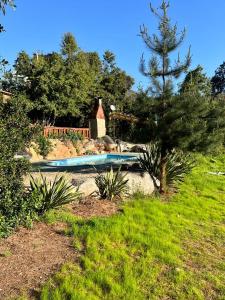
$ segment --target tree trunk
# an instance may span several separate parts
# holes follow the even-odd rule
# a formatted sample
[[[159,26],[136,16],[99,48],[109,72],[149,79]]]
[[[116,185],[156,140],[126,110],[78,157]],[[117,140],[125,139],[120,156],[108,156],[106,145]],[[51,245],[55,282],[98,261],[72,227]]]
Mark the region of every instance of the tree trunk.
[[[166,192],[166,186],[167,188],[166,179],[166,166],[167,162],[166,157],[166,152],[163,148],[162,146],[161,152],[160,169],[160,186],[159,190],[160,194],[165,194]]]

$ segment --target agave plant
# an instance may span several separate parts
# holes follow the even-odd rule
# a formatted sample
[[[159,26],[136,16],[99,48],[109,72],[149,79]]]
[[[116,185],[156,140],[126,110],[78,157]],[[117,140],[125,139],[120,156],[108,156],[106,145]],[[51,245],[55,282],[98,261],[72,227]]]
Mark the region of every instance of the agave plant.
[[[185,175],[189,173],[194,166],[194,162],[190,155],[186,154],[183,151],[174,149],[166,154],[166,183],[168,187],[173,187],[179,182],[183,182]],[[159,190],[159,183],[158,179],[160,178],[160,170],[161,152],[161,148],[160,143],[152,143],[146,146],[146,151],[139,158],[139,162],[142,169],[148,172],[152,179],[156,190]]]
[[[183,151],[174,149],[169,153],[167,155],[166,176],[166,182],[168,186],[174,186],[179,182],[183,182],[186,175],[191,171],[195,164],[193,159],[192,158],[189,154],[185,154]]]
[[[159,143],[150,143],[150,144],[146,146],[145,152],[141,154],[138,160],[142,169],[148,172],[150,176],[153,181],[154,186],[157,191],[159,188],[158,180],[160,175],[160,160],[161,158],[160,147]]]
[[[53,182],[48,182],[46,178],[41,174],[41,179],[34,179],[31,175],[30,184],[30,192],[32,197],[36,199],[36,210],[38,214],[42,214],[50,209],[55,208],[79,199],[81,195],[77,188],[75,191],[74,188],[69,182],[67,182],[64,176],[56,176]]]
[[[98,188],[97,194],[103,199],[113,200],[116,197],[122,198],[124,196],[128,195],[128,189],[127,182],[128,184],[128,179],[126,179],[126,174],[122,174],[121,170],[121,166],[116,172],[114,172],[112,166],[110,170],[105,174],[98,173],[98,174],[95,178],[95,182]]]

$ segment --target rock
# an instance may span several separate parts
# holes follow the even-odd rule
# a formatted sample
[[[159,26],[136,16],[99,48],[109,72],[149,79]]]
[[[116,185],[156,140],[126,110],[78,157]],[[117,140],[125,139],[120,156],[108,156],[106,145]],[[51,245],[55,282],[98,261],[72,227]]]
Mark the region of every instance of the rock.
[[[117,151],[117,144],[105,144],[105,150],[108,151]]]
[[[103,142],[104,140],[105,150],[107,151],[111,151],[115,150],[113,151],[117,150],[118,145],[115,142],[110,136],[106,135],[107,136],[102,137]]]
[[[102,138],[104,142],[104,143],[109,144],[117,144],[115,142],[110,136],[106,135],[103,137]]]
[[[133,172],[128,172],[130,173],[127,173],[126,177],[128,180],[129,192],[131,195],[137,192],[140,192],[144,194],[145,195],[151,195],[154,191],[154,185],[152,180],[150,176],[147,172],[142,173],[138,172],[137,173]],[[125,173],[127,172],[122,172]]]
[[[142,145],[137,145],[133,146],[130,150],[130,152],[138,153],[142,153],[146,152],[145,147]]]
[[[128,172],[123,172],[121,173],[126,174],[126,178],[128,179],[128,188],[130,195],[135,194],[133,193],[139,192],[143,193],[145,195],[151,195],[154,191],[154,185],[152,180],[149,174],[145,172],[146,173],[136,173],[132,172],[126,173]],[[98,190],[98,189],[95,183],[95,179],[94,178],[90,178],[81,184],[79,190],[83,195],[85,197],[89,196],[89,195]]]
[[[82,193],[84,197],[86,197],[90,195],[94,192],[98,190],[97,185],[95,183],[95,178],[89,178],[79,186],[79,192],[81,192]]]
[[[46,158],[46,159],[51,160],[68,158],[72,157],[76,157],[76,156],[81,153],[78,153],[82,146],[81,144],[77,143],[75,147],[71,141],[63,141],[56,139],[51,139],[52,149],[48,154]],[[40,161],[44,159],[41,155],[38,154],[38,145],[34,143],[32,143],[30,148],[26,150],[31,154],[31,158],[30,160],[31,162],[35,162]]]
[[[43,159],[43,157],[42,156],[38,154],[37,149],[38,148],[37,144],[36,144],[33,142],[32,141],[30,148],[28,149],[26,149],[31,155],[30,161],[33,162],[42,161]]]
[[[84,151],[92,151],[96,149],[95,141],[93,140],[91,140],[87,142],[84,146]]]
[[[58,140],[56,140],[52,139],[51,141],[53,150],[47,155],[47,159],[50,160],[67,158],[77,156],[77,152],[73,145],[70,141],[65,142]]]

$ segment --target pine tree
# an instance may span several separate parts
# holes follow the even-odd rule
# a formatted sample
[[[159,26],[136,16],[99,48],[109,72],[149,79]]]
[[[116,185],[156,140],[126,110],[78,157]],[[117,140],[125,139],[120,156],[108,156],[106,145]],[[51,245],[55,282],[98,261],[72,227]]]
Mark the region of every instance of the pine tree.
[[[165,118],[164,118],[170,98],[173,94],[173,78],[178,79],[182,73],[186,71],[190,65],[191,61],[190,49],[183,63],[181,62],[179,54],[174,66],[171,65],[170,60],[170,54],[176,50],[182,43],[186,33],[185,28],[179,35],[176,25],[171,25],[171,21],[167,13],[170,3],[163,0],[160,7],[161,13],[150,4],[151,11],[159,20],[159,35],[154,34],[150,36],[145,25],[141,26],[140,31],[140,35],[148,49],[153,53],[147,67],[144,58],[141,59],[140,68],[141,73],[151,79],[152,86],[149,89],[158,101],[155,113],[156,113],[158,128],[162,128],[166,130]],[[158,132],[158,138],[161,143],[160,181],[160,193],[164,193],[166,189],[166,154],[168,150],[171,150],[171,145],[167,141],[166,136],[162,133]]]
[[[78,46],[76,41],[72,33],[69,32],[64,34],[61,45],[61,49],[62,55],[63,55],[69,60],[71,60],[73,58],[75,54],[78,50]]]
[[[183,64],[178,57],[174,67],[170,63],[169,54],[180,46],[185,36],[185,30],[181,32],[180,37],[177,33],[177,26],[172,26],[167,14],[167,10],[170,4],[163,0],[161,7],[162,14],[151,7],[151,11],[160,19],[159,26],[160,35],[149,36],[148,32],[145,26],[141,27],[141,35],[149,50],[154,53],[150,61],[147,69],[145,65],[144,59],[141,60],[141,70],[143,74],[151,79],[152,84],[149,89],[153,95],[150,106],[150,120],[152,120],[151,134],[151,138],[160,143],[160,193],[165,193],[167,185],[166,179],[167,155],[174,148],[191,151],[216,151],[223,146],[224,138],[225,122],[224,118],[225,112],[225,102],[220,99],[212,99],[209,90],[210,85],[208,79],[202,72],[201,66],[187,74],[179,92],[173,92],[173,78],[178,78],[182,73],[188,69],[191,59],[189,51]]]
[[[203,69],[199,64],[196,68],[187,73],[184,80],[181,85],[180,88],[180,93],[192,93],[201,96],[209,97],[211,94],[212,90],[212,86],[209,78],[207,78],[206,74],[203,73]]]
[[[225,62],[223,62],[217,69],[215,72],[215,74],[212,78],[211,80],[212,86],[212,92],[214,96],[225,93]]]
[[[21,51],[18,55],[15,61],[14,67],[17,75],[26,76],[31,73],[32,69],[32,67],[31,60],[29,56],[25,51]]]

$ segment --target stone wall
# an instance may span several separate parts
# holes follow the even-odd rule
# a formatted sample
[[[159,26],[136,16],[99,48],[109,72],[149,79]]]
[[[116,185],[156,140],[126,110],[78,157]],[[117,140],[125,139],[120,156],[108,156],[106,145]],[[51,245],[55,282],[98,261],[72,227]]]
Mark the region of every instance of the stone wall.
[[[63,142],[59,140],[54,140],[56,139],[52,140],[51,141],[53,150],[50,152],[46,158],[47,160],[51,160],[69,158],[74,157],[78,155],[79,149],[79,145],[78,143],[76,149],[70,141]],[[31,155],[31,162],[37,162],[45,159],[40,155],[38,153],[38,147],[34,142],[31,147],[28,150]]]
[[[71,141],[62,141],[55,139],[51,139],[53,140],[50,140],[52,144],[52,150],[45,159],[49,160],[62,159],[66,158],[77,157],[76,156],[95,153],[96,154],[104,153],[104,145],[100,145],[94,140],[86,140],[80,141],[73,145]],[[32,143],[31,147],[26,150],[30,153],[31,157],[31,162],[36,162],[44,160],[42,156],[38,154],[38,146],[34,143]]]

